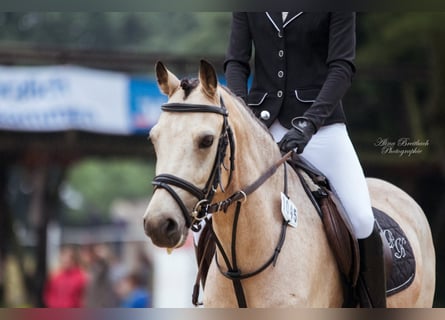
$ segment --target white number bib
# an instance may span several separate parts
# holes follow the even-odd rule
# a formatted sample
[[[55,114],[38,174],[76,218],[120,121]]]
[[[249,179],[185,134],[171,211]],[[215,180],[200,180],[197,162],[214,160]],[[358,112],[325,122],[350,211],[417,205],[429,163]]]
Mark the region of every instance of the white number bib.
[[[295,227],[297,226],[298,218],[298,210],[297,208],[291,200],[282,192],[281,193],[281,211],[284,218],[290,226]]]

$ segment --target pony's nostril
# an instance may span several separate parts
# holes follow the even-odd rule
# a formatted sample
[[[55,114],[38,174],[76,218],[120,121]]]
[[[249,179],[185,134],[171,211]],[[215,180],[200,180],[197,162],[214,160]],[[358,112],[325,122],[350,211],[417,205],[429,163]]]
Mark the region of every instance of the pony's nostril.
[[[167,219],[166,219],[163,227],[164,231],[164,233],[168,236],[170,236],[176,233],[178,229],[178,223],[173,219],[169,218]]]
[[[167,213],[162,215],[152,216],[147,216],[144,220],[144,230],[147,236],[149,236],[155,245],[162,247],[172,248],[178,245],[182,238],[183,234],[182,225],[175,218],[170,216],[166,217]]]

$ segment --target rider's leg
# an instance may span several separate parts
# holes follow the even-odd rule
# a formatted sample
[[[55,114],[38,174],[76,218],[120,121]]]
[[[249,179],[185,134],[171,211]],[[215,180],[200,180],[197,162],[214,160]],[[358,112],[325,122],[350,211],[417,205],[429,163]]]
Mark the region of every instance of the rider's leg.
[[[341,201],[354,229],[355,235],[359,240],[361,260],[361,282],[369,295],[370,304],[364,307],[386,307],[386,282],[384,268],[382,241],[378,232],[374,227],[374,220],[368,188],[362,168],[344,124],[333,124],[321,128],[311,139],[302,154],[305,159],[325,174],[338,197]],[[281,139],[280,135],[286,130],[275,123],[270,129],[277,142]],[[373,270],[380,270],[378,273]]]
[[[374,220],[368,188],[362,168],[355,151],[344,124],[335,124],[323,127],[312,137],[301,156],[325,174],[338,197],[339,197],[350,220],[354,229],[355,234],[358,239],[362,239],[366,238],[371,234],[374,224]]]

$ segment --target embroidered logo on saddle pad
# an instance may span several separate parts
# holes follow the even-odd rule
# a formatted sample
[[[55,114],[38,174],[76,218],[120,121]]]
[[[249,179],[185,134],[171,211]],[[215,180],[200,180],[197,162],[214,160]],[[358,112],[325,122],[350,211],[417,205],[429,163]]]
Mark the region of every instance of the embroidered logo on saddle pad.
[[[396,221],[380,210],[373,208],[375,218],[385,237],[391,250],[392,256],[392,269],[387,281],[387,296],[390,296],[399,292],[408,287],[413,282],[415,275],[415,259],[413,251],[408,239],[404,232]]]

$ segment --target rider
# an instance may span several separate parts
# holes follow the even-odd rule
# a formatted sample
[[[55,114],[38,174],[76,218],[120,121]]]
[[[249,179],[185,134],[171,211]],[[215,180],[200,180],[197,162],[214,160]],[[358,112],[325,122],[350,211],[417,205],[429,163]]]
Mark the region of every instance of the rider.
[[[228,87],[248,104],[254,112],[268,127],[283,152],[295,149],[306,160],[323,172],[340,199],[349,217],[360,246],[361,266],[360,276],[369,295],[370,303],[364,307],[386,307],[386,283],[384,269],[382,240],[374,220],[368,188],[362,168],[347,132],[345,116],[342,105],[342,98],[350,86],[355,70],[355,13],[335,13],[267,12],[265,13],[233,13],[230,39],[224,67]],[[253,45],[255,50],[254,75],[250,91],[247,89]]]

